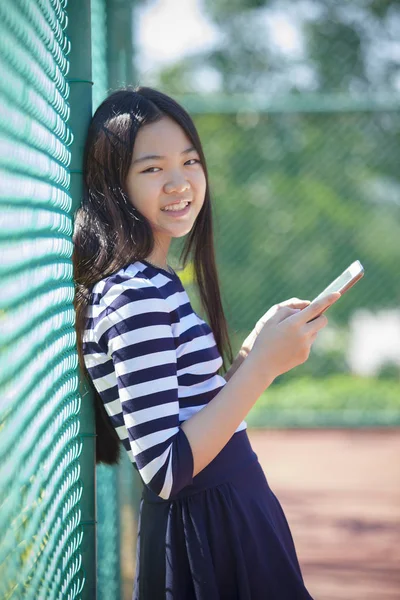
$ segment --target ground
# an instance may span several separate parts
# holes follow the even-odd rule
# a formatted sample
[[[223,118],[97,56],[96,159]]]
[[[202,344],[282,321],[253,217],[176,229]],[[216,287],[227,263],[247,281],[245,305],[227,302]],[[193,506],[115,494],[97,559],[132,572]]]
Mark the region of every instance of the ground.
[[[293,534],[306,585],[315,600],[400,600],[400,430],[378,430],[291,430],[281,431],[249,430],[249,436],[271,487],[283,506]]]
[[[340,430],[249,430],[248,434],[271,487],[280,500],[290,525],[306,585],[315,600],[400,600],[400,429]],[[123,506],[124,522],[132,525],[123,529],[123,600],[131,600],[132,595],[134,568],[133,557],[135,541],[135,524],[131,506]]]

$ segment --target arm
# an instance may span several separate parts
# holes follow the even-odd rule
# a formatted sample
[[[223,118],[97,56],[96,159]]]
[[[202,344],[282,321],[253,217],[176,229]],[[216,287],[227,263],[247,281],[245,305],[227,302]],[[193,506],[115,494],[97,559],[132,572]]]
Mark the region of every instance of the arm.
[[[265,369],[256,356],[251,353],[231,377],[224,387],[207,405],[180,426],[186,434],[193,452],[194,462],[194,476],[207,466],[222,449],[232,436],[239,425],[246,416],[257,400],[264,391],[273,381],[275,377]]]
[[[155,493],[164,499],[168,499],[192,482],[193,460],[191,448],[185,435],[179,425],[179,412],[176,347],[172,331],[171,316],[168,305],[155,286],[132,278],[112,286],[102,299],[102,312],[95,326],[98,343],[112,359],[118,390],[119,401],[122,408],[121,420],[126,429],[132,454],[144,483]]]
[[[323,315],[310,322],[316,317],[341,295],[332,294],[314,305],[308,306],[309,302],[291,300],[273,307],[258,323],[259,327],[255,337],[260,337],[261,341],[257,340],[257,349],[253,348],[240,368],[236,370],[218,394],[205,407],[182,424],[192,449],[194,460],[194,476],[208,465],[227,443],[240,423],[244,419],[259,397],[271,384],[277,376],[304,362],[308,357],[311,345],[318,331],[327,324],[327,319]],[[303,311],[299,310],[299,305],[306,305]]]

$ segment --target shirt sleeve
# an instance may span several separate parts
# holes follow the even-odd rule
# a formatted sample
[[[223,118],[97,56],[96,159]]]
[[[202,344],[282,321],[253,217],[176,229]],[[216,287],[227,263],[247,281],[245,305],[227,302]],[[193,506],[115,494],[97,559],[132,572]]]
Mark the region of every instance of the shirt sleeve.
[[[176,344],[172,328],[173,314],[157,287],[149,282],[140,281],[141,287],[134,278],[114,285],[107,293],[104,312],[97,325],[97,333],[99,344],[105,346],[114,366],[124,423],[128,433],[129,443],[141,478],[150,489],[163,499],[170,499],[184,487],[192,483],[193,471],[193,455],[188,439],[179,424],[179,411]]]

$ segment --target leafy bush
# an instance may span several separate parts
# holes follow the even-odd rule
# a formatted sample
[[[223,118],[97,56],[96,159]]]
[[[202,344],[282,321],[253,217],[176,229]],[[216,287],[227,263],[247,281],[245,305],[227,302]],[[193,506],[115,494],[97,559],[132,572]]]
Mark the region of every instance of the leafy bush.
[[[320,379],[305,377],[291,380],[284,384],[274,384],[262,395],[248,415],[246,419],[249,426],[274,426],[279,425],[296,426],[345,425],[400,425],[400,404],[399,381],[360,377],[342,374]]]

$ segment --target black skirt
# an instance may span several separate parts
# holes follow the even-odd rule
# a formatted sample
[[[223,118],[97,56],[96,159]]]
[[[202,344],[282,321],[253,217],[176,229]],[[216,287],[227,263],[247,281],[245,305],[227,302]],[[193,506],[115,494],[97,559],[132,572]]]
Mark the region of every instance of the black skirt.
[[[144,485],[140,506],[137,547],[137,564],[133,596],[133,600],[313,600],[305,587],[290,530],[280,503],[270,488],[256,455],[251,446],[246,429],[234,434],[214,460],[193,479],[193,484],[183,489],[173,499],[163,500]]]

